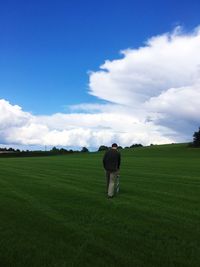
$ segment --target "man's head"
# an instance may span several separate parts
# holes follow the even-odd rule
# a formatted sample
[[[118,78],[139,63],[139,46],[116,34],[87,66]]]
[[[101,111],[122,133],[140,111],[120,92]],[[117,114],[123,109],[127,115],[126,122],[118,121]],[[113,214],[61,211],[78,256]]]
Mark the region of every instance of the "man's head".
[[[112,144],[112,149],[117,149],[118,147],[119,146],[115,143]]]

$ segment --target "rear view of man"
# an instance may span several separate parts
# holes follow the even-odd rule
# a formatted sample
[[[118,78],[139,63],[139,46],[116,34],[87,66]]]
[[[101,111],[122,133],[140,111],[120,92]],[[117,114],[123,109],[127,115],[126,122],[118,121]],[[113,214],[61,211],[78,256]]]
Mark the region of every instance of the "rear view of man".
[[[117,149],[118,147],[116,143],[114,143],[113,145],[112,143],[112,148],[106,152],[103,158],[103,164],[104,168],[106,171],[107,189],[108,198],[112,198],[114,196],[115,186],[116,180],[119,173],[120,166],[121,160],[121,156]]]

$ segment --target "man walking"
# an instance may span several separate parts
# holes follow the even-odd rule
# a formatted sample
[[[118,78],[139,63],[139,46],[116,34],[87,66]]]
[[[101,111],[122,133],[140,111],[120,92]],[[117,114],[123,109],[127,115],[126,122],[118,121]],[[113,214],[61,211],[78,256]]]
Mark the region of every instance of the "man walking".
[[[107,190],[108,198],[112,198],[114,195],[116,180],[119,172],[121,160],[121,156],[118,150],[117,149],[118,147],[116,143],[114,143],[113,145],[112,143],[112,148],[106,152],[103,158],[103,164],[105,171],[106,169],[106,174]]]

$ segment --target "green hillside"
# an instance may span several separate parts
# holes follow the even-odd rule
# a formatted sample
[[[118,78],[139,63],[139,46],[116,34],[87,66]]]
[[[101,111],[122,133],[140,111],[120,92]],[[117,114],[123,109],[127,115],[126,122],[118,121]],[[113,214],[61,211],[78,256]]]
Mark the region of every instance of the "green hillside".
[[[106,198],[104,172],[102,168],[102,159],[103,153],[84,153],[61,156],[22,158],[0,158],[0,267],[40,267],[100,266],[104,267],[115,266],[155,267],[160,266],[199,267],[200,263],[200,158],[200,149],[192,149],[183,144],[155,146],[142,148],[122,150],[121,189],[119,196],[110,200]]]

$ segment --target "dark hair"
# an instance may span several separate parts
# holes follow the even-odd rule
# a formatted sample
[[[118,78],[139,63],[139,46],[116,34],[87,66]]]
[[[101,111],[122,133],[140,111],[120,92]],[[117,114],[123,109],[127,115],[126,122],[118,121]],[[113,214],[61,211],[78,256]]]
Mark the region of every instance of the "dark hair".
[[[113,142],[112,147],[118,147],[118,146],[115,142],[114,144]]]

